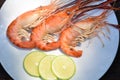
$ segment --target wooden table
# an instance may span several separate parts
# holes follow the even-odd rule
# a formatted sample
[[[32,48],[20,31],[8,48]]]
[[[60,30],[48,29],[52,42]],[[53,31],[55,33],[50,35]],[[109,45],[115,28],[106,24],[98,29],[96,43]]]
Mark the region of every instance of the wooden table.
[[[100,80],[120,80],[120,43],[119,46],[117,54],[114,61],[109,69],[103,76]],[[1,64],[0,66],[0,80],[13,80],[7,73],[2,66]],[[120,23],[120,11],[117,11],[115,12],[118,20],[119,25]],[[117,0],[117,3],[115,5],[117,8],[119,6],[120,8],[120,0]],[[0,0],[0,7],[1,7],[5,0]]]

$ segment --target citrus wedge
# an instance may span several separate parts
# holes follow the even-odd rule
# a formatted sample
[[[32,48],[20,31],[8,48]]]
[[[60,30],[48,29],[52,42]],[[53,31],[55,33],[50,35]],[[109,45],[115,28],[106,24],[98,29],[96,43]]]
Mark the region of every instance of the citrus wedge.
[[[68,80],[69,79],[75,74],[76,68],[75,64],[71,58],[66,56],[59,56],[55,58],[52,63],[52,70],[55,75],[60,79],[64,80]]]
[[[57,80],[57,78],[52,71],[52,62],[56,56],[51,55],[47,55],[49,56],[44,57],[41,61],[39,65],[39,72],[42,78],[46,80]]]
[[[42,52],[38,51],[34,51],[32,52],[25,57],[23,65],[26,72],[32,76],[36,76],[36,77],[40,76],[38,71],[38,67],[39,63],[43,58],[44,56],[45,58],[46,54]]]

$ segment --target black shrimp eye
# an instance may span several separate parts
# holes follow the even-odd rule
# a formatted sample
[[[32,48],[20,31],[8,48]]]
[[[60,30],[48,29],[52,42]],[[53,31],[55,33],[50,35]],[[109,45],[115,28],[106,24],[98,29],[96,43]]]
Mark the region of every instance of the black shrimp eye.
[[[69,11],[67,11],[67,14],[70,15],[72,13]]]
[[[21,38],[22,41],[27,41],[27,40],[23,35]]]

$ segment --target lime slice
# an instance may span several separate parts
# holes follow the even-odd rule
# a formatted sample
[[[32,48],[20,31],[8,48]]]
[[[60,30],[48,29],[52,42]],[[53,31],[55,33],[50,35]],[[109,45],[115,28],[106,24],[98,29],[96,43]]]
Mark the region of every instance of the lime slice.
[[[76,68],[75,64],[71,58],[66,56],[59,56],[55,58],[52,63],[52,70],[55,75],[60,79],[67,80],[69,79],[75,74]]]
[[[24,68],[26,72],[32,76],[36,76],[36,77],[40,76],[38,71],[38,67],[39,63],[42,59],[42,58],[46,56],[46,54],[42,52],[38,51],[34,51],[32,52],[25,57],[23,65],[24,65]]]
[[[44,57],[41,61],[39,65],[39,72],[42,78],[46,80],[57,80],[57,78],[52,71],[52,62],[56,56],[51,55],[47,55],[49,56]]]

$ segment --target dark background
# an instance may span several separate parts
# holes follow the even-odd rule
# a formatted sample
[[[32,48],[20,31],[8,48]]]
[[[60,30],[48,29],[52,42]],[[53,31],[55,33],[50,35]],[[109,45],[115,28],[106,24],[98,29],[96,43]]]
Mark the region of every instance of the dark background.
[[[120,80],[120,44],[119,42],[119,47],[117,53],[117,54],[114,61],[107,72],[104,74],[100,80]],[[4,69],[0,63],[0,80],[13,80],[7,73]],[[117,17],[118,22],[120,25],[120,11],[115,11],[115,13]],[[120,0],[117,0],[116,4],[115,5],[116,7],[120,7]],[[1,7],[5,0],[0,0],[0,7]],[[86,76],[87,78],[87,73]]]

